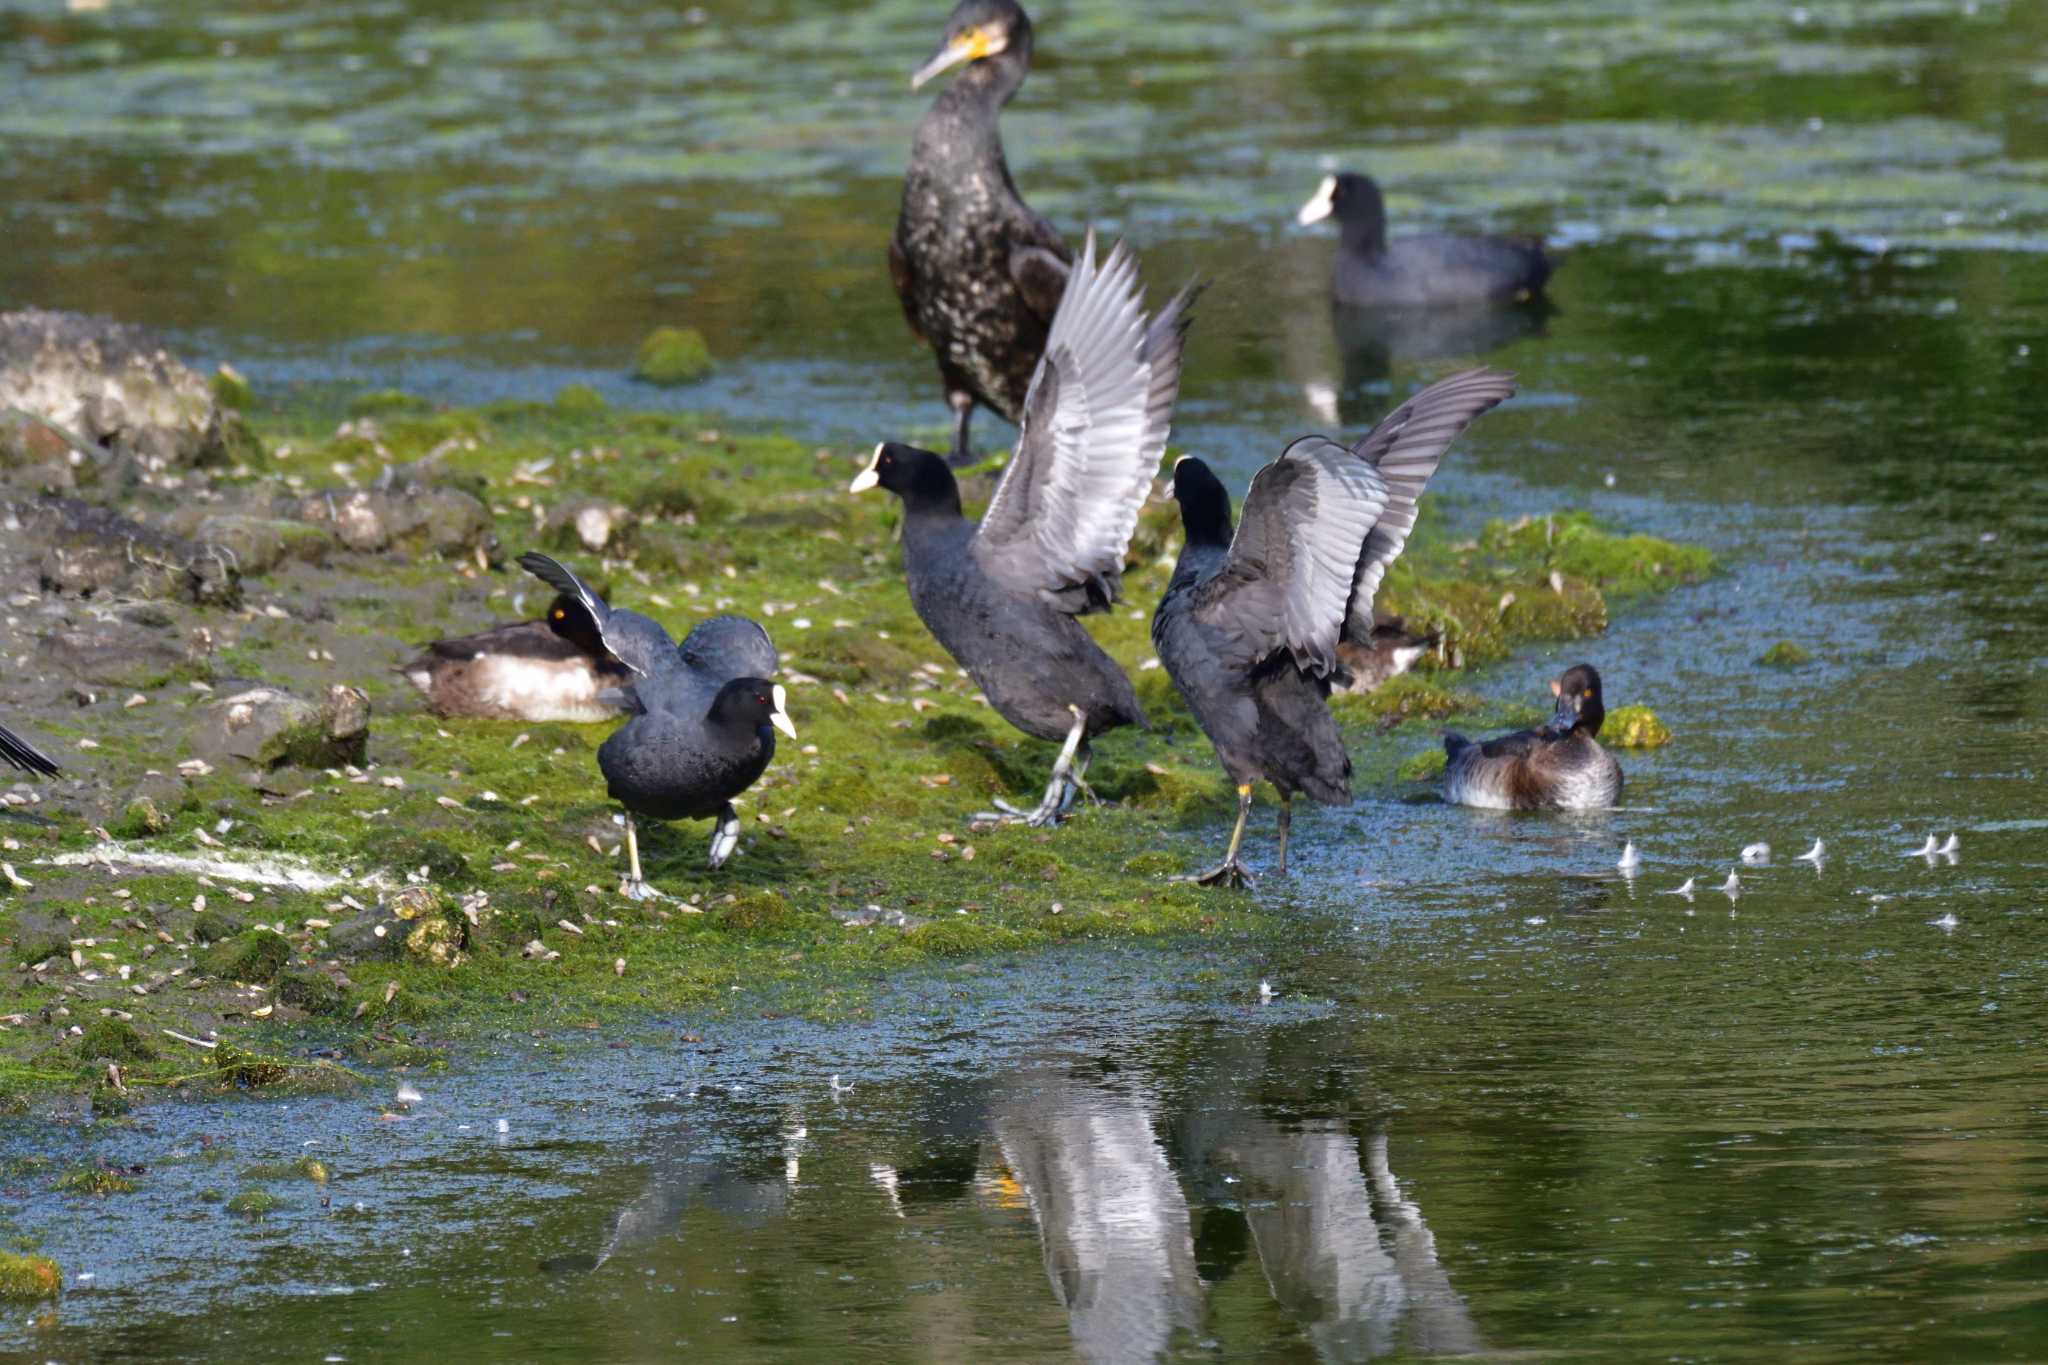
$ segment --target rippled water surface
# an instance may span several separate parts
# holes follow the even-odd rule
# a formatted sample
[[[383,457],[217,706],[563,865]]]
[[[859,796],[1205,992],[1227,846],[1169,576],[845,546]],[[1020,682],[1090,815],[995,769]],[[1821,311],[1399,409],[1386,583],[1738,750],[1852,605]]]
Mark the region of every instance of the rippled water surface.
[[[1303,429],[1365,425],[1398,394],[1477,355],[1519,371],[1524,395],[1461,441],[1431,495],[1454,522],[1570,505],[1719,551],[1724,574],[1621,615],[1588,646],[1614,701],[1653,704],[1678,741],[1626,759],[1625,808],[1587,820],[1493,817],[1375,791],[1299,820],[1300,875],[1263,891],[1296,925],[1278,939],[1004,961],[895,983],[860,1023],[663,1020],[622,1048],[518,1037],[393,1123],[361,1099],[154,1108],[132,1129],[9,1127],[0,1149],[148,1164],[137,1193],[97,1204],[10,1186],[4,1212],[76,1273],[53,1328],[0,1312],[0,1343],[50,1357],[642,1359],[689,1353],[776,1359],[1330,1358],[1437,1352],[1697,1358],[2048,1357],[2048,796],[2048,407],[2048,8],[1907,0],[1786,6],[1738,3],[1061,6],[1038,14],[1040,63],[1004,124],[1024,192],[1072,234],[1092,220],[1134,236],[1152,279],[1211,278],[1191,350],[1178,438],[1243,475]],[[159,326],[191,354],[233,359],[271,392],[396,384],[455,401],[592,382],[620,402],[701,406],[831,443],[942,430],[931,362],[906,337],[881,264],[923,61],[942,18],[930,5],[138,4],[85,13],[0,2],[0,303],[88,308]],[[1401,223],[1545,232],[1567,249],[1549,312],[1397,330],[1330,316],[1322,295],[1331,243],[1290,216],[1333,163],[1380,174]],[[645,391],[623,379],[639,336],[669,320],[702,327],[722,365],[702,390]],[[314,1152],[334,1171],[252,1226],[199,1198],[250,1166]],[[1522,657],[1474,681],[1495,697],[1535,701],[1566,654]],[[1775,848],[1730,897],[1711,889],[1757,839]],[[1961,834],[1955,862],[1908,856],[1929,831]],[[1815,655],[1796,670],[1753,663],[1782,637]],[[1625,838],[1645,857],[1630,881],[1612,866]]]

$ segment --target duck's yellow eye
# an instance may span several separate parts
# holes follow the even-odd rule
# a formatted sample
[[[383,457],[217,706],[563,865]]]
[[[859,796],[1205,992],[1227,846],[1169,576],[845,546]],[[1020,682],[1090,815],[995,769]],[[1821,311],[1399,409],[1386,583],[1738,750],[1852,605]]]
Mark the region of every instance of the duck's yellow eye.
[[[1587,689],[1583,691],[1582,696],[1585,699],[1591,699],[1593,695],[1592,689]]]
[[[562,609],[556,608],[552,614],[553,619],[559,621],[565,619],[567,613]]]

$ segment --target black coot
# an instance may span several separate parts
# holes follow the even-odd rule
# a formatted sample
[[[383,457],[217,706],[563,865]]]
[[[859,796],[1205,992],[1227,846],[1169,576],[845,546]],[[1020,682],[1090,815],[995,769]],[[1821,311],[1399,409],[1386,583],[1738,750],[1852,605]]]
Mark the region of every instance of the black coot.
[[[1401,405],[1350,450],[1321,437],[1301,437],[1254,477],[1234,536],[1228,493],[1204,462],[1188,456],[1175,465],[1175,494],[1181,505],[1186,541],[1151,628],[1160,659],[1207,734],[1238,795],[1238,815],[1223,862],[1195,880],[1244,886],[1252,879],[1239,854],[1255,781],[1272,781],[1281,796],[1279,870],[1284,876],[1292,797],[1298,791],[1329,804],[1350,796],[1351,763],[1326,701],[1344,642],[1369,640],[1375,629],[1373,595],[1415,524],[1418,499],[1449,444],[1474,418],[1514,393],[1512,375],[1480,368],[1438,382]]]
[[[913,88],[956,64],[967,64],[917,125],[898,221],[888,251],[891,277],[913,333],[932,346],[955,423],[953,462],[970,462],[968,430],[976,402],[1018,422],[1068,274],[1071,253],[1054,227],[1022,201],[1005,162],[997,114],[1020,87],[1029,65],[1032,46],[1031,20],[1013,0],[963,0],[950,15],[939,52],[912,77]]]
[[[1147,724],[1128,678],[1073,617],[1117,600],[1124,554],[1165,446],[1179,377],[1190,293],[1184,290],[1149,320],[1143,310],[1135,260],[1120,242],[1098,266],[1091,232],[1053,323],[1043,362],[1025,404],[1017,448],[978,527],[964,519],[957,484],[944,459],[931,452],[893,443],[882,443],[849,491],[882,487],[902,498],[904,509],[902,544],[911,603],[932,633],[981,688],[996,711],[1026,734],[1064,743],[1042,802],[1031,813],[1005,809],[1037,826],[1056,820],[1082,789],[1093,738],[1122,724]]]
[[[1525,237],[1423,234],[1387,239],[1384,199],[1377,184],[1367,176],[1349,172],[1326,177],[1296,218],[1304,226],[1334,215],[1340,226],[1340,242],[1333,272],[1332,294],[1338,303],[1379,308],[1407,308],[1481,302],[1509,302],[1532,298],[1540,292],[1552,269],[1539,240]]]
[[[634,816],[660,820],[715,819],[708,866],[720,868],[738,843],[739,821],[730,801],[757,781],[773,758],[775,729],[795,739],[782,687],[767,680],[780,662],[766,631],[748,619],[724,615],[699,623],[678,647],[658,623],[637,613],[612,609],[565,567],[545,555],[530,552],[519,557],[521,566],[582,605],[594,622],[601,644],[631,675],[612,700],[632,717],[603,743],[596,757],[611,796],[625,808],[630,872],[620,891],[637,900],[654,894],[642,878]]]

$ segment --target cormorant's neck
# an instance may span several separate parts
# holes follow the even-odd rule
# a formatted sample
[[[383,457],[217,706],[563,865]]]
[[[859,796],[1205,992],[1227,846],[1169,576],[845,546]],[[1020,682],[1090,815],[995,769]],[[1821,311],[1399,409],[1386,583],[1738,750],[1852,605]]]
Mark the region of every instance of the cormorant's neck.
[[[1021,88],[1029,67],[1030,45],[1028,37],[1015,40],[1002,52],[972,62],[960,72],[933,103],[932,114],[945,113],[954,121],[972,128],[985,129],[989,137],[994,138],[996,114]]]

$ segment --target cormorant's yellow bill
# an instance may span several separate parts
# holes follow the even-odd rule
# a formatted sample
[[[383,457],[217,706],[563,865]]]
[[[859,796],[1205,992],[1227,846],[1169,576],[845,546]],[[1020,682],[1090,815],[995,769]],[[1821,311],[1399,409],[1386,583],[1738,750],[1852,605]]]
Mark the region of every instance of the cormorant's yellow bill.
[[[947,43],[922,67],[911,78],[912,90],[917,89],[932,78],[958,64],[981,59],[1003,51],[1008,45],[1008,34],[991,24],[965,30]]]

